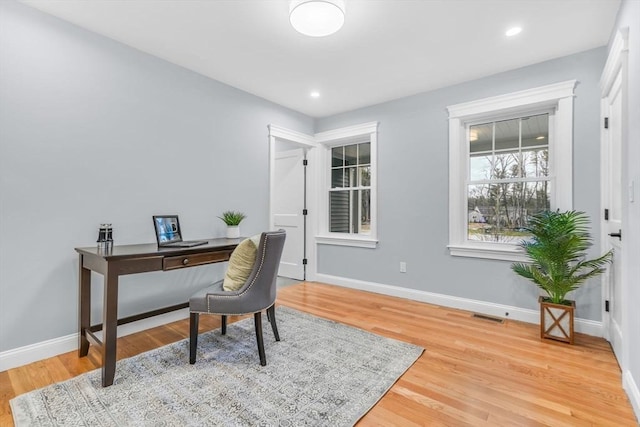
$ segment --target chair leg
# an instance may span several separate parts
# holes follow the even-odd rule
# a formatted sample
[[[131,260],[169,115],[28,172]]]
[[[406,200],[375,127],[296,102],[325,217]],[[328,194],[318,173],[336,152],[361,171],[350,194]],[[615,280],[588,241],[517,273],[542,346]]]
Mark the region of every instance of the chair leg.
[[[280,339],[276,323],[275,312],[275,304],[273,305],[267,309],[267,316],[271,324],[272,328],[276,341],[280,341]]]
[[[264,349],[262,327],[262,312],[254,313],[254,319],[256,335],[261,366],[266,366],[266,358]]]
[[[227,327],[227,317],[226,315],[222,315],[221,318],[221,335],[226,335]]]
[[[189,363],[193,365],[196,361],[196,355],[197,345],[198,333],[199,313],[193,313],[193,311],[190,315],[190,350]]]

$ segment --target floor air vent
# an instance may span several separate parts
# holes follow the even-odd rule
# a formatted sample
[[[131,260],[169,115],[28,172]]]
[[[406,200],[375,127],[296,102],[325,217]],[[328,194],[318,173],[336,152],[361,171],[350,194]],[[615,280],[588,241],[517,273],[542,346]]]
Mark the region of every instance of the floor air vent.
[[[472,317],[490,321],[497,323],[503,323],[504,321],[504,319],[499,318],[485,315],[476,313],[475,313],[471,315],[473,316]]]

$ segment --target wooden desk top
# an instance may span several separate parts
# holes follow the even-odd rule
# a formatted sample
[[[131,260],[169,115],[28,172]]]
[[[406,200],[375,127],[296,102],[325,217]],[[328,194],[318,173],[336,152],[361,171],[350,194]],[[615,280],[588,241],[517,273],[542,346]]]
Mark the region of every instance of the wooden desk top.
[[[90,247],[86,247],[74,248],[79,254],[102,258],[106,260],[115,260],[141,257],[170,256],[177,256],[185,254],[189,254],[223,250],[228,249],[234,249],[244,238],[229,239],[227,238],[209,238],[207,244],[193,247],[173,248],[160,248],[154,243],[125,245],[114,245],[107,251],[98,245]],[[204,239],[193,239],[196,240],[206,240]]]

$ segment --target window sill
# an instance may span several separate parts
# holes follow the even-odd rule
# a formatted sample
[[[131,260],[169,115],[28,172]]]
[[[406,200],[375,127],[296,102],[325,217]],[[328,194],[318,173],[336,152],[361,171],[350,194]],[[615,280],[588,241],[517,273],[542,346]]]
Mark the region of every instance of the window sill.
[[[448,245],[450,255],[455,256],[489,259],[506,261],[523,262],[527,262],[529,260],[525,253],[518,247],[498,244],[463,244],[459,245]]]
[[[378,240],[373,238],[360,236],[351,235],[347,236],[331,235],[324,235],[320,236],[316,236],[316,243],[319,244],[345,246],[368,248],[376,248],[377,246]]]

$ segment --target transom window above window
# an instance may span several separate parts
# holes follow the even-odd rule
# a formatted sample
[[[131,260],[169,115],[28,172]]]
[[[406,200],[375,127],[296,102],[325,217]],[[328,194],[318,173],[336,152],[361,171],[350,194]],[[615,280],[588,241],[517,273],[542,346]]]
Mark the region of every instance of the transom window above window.
[[[528,218],[538,212],[550,209],[550,193],[551,187],[549,169],[549,113],[479,124],[469,125],[469,163],[467,191],[467,204],[468,214],[467,239],[473,241],[487,241],[499,243],[517,243],[528,236],[524,229],[528,224]]]

